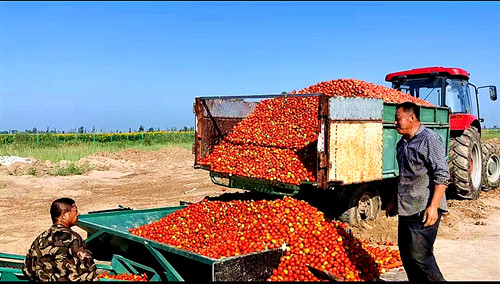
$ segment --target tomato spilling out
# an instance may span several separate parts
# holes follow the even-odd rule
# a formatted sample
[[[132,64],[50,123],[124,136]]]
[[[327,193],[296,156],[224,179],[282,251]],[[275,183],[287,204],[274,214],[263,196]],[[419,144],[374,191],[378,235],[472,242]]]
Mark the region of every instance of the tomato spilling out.
[[[145,225],[129,229],[132,234],[163,243],[212,258],[217,259],[282,247],[285,251],[280,263],[267,280],[272,281],[316,281],[320,280],[309,271],[306,265],[329,271],[347,280],[372,280],[391,267],[397,267],[401,259],[398,250],[376,246],[358,238],[349,233],[347,224],[326,218],[323,213],[306,202],[289,197],[283,199],[267,200],[227,201],[229,202],[203,200],[171,213],[161,219]]]
[[[123,273],[119,275],[114,275],[107,273],[98,273],[98,278],[108,279],[112,279],[128,281],[134,281],[141,282],[148,281],[148,277],[146,273],[140,274],[140,275],[129,273]]]
[[[270,180],[274,180],[285,183],[298,185],[302,181],[314,181],[316,174],[316,151],[312,151],[308,148],[298,151],[291,149],[250,145],[238,145],[223,141],[215,147],[206,163],[211,166],[212,171],[256,178]]]
[[[211,171],[231,174],[299,185],[303,181],[316,181],[316,160],[318,132],[318,109],[319,99],[315,96],[293,96],[297,94],[323,93],[330,97],[361,97],[382,99],[386,102],[399,103],[406,101],[411,101],[419,105],[432,106],[429,102],[390,88],[355,79],[339,79],[318,83],[297,91],[292,91],[289,96],[262,100],[256,107],[254,111],[238,123],[226,136],[222,142],[215,146],[210,154],[205,157],[198,157],[198,163],[202,165],[209,165]]]

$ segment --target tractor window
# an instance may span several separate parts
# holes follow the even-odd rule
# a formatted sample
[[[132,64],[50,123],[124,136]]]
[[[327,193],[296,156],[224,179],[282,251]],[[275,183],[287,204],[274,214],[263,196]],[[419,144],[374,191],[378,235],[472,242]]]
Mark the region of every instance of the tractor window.
[[[467,85],[467,91],[470,98],[470,100],[472,104],[472,113],[478,116],[480,114],[478,114],[479,112],[477,108],[477,104],[476,99],[478,98],[474,95],[476,95],[476,91],[473,89],[475,88],[468,84]]]
[[[425,79],[419,78],[417,79],[410,79],[406,80],[402,83],[393,83],[393,88],[395,88],[410,95],[424,99],[437,106],[441,106],[441,92],[442,78],[437,78]]]
[[[467,82],[466,80],[456,79],[446,79],[446,105],[450,107],[452,113],[471,113],[472,110],[471,105],[471,100]]]
[[[417,89],[418,95],[417,97],[419,97],[427,101],[428,101],[434,105],[439,106],[441,105],[441,94],[440,96],[441,90],[441,86],[421,86],[421,87]]]

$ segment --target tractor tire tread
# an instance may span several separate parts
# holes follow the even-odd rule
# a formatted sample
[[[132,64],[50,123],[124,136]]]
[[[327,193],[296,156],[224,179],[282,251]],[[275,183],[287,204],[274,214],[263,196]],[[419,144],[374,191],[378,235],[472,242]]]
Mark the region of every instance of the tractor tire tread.
[[[474,143],[478,143],[479,149],[481,148],[480,138],[477,128],[471,126],[469,129],[465,130],[461,136],[450,138],[449,166],[450,170],[450,188],[453,194],[462,199],[475,199],[479,198],[480,188],[476,189],[473,188],[471,175],[470,171],[471,165],[469,160],[470,152],[472,149]]]
[[[482,181],[482,190],[486,192],[492,189],[497,189],[500,184],[500,177],[498,177],[498,172],[497,172],[496,181],[494,176],[492,181],[489,176],[487,167],[489,159],[493,159],[493,162],[497,163],[496,169],[499,170],[500,168],[500,149],[491,142],[486,141],[482,145],[483,172]]]

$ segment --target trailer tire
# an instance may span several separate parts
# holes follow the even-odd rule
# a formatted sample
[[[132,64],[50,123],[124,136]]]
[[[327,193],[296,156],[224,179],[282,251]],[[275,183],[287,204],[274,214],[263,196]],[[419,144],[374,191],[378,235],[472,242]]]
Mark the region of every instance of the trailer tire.
[[[381,199],[376,189],[371,188],[367,185],[361,185],[345,190],[353,190],[347,196],[347,207],[345,211],[340,215],[339,220],[346,223],[353,224],[357,224],[367,220],[372,220],[376,219],[381,208]]]
[[[479,133],[476,127],[472,126],[470,128],[465,130],[461,136],[457,137],[451,137],[450,140],[449,163],[450,177],[450,183],[449,188],[452,194],[461,199],[469,199],[474,200],[478,198],[481,190],[482,162],[481,146]]]
[[[482,145],[483,170],[482,185],[482,191],[488,191],[491,189],[496,189],[500,184],[500,149],[493,144],[489,142],[484,142]]]

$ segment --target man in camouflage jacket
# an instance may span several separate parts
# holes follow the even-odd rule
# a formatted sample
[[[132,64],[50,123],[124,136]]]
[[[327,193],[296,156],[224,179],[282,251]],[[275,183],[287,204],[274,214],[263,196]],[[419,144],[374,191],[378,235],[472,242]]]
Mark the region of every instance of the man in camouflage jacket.
[[[30,280],[37,281],[98,281],[95,263],[91,254],[87,248],[85,242],[79,234],[69,228],[77,224],[79,213],[75,201],[69,198],[62,198],[54,201],[51,206],[50,211],[53,225],[37,237],[32,244],[26,256],[22,271]]]

